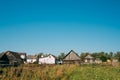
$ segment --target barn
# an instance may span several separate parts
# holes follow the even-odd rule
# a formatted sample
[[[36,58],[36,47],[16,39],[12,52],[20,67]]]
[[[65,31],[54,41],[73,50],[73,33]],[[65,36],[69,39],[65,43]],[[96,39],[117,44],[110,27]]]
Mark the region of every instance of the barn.
[[[11,65],[16,66],[22,64],[23,62],[22,58],[21,58],[19,53],[17,52],[9,51],[5,51],[7,52],[2,52],[4,53],[0,54],[0,65],[2,66],[6,66],[9,65],[7,66]]]
[[[75,63],[79,64],[80,62],[80,57],[79,56],[75,51],[71,50],[63,59],[63,64],[75,64]]]

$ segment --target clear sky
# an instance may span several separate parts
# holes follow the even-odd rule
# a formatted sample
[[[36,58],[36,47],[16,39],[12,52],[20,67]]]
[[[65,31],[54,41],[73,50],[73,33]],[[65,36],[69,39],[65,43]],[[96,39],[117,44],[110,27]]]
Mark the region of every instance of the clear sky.
[[[67,53],[68,52],[72,49],[76,51],[77,53],[86,52],[98,52],[103,51],[107,52],[114,51],[112,52],[120,51],[120,0],[0,0],[0,52],[3,52],[9,50],[20,52],[26,52],[29,54],[33,54],[42,52],[47,53],[51,53],[55,55],[57,55],[63,52]]]

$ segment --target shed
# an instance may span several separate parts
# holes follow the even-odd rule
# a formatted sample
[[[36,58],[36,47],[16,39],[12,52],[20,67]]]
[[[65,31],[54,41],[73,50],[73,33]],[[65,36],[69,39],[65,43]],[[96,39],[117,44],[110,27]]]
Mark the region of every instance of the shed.
[[[94,63],[95,62],[95,58],[93,57],[89,54],[84,58],[84,62],[87,63]]]

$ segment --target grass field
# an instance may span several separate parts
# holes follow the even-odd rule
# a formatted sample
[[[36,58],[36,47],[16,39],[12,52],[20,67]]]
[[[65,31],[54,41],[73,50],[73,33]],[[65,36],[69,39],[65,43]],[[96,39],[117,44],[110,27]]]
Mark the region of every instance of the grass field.
[[[82,66],[78,65],[45,65],[39,66],[41,65],[35,65],[32,64],[28,65],[22,65],[18,67],[1,68],[0,73],[0,80],[120,80],[120,68],[119,66],[115,67],[107,65],[80,65]]]

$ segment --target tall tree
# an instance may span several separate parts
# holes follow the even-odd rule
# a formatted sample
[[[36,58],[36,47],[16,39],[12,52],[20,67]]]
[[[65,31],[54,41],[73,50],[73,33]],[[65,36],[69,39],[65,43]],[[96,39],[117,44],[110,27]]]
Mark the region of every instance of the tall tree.
[[[120,52],[117,52],[118,61],[120,62]]]
[[[99,56],[97,52],[90,54],[95,58],[99,58]]]
[[[39,53],[38,55],[39,59],[41,56],[44,56],[44,53]]]
[[[102,62],[106,62],[107,61],[107,57],[104,55],[103,54],[100,58],[101,61],[102,59]]]
[[[58,57],[61,61],[65,56],[67,54],[63,53],[60,53],[60,55],[58,55]]]
[[[113,52],[110,52],[109,54],[112,58],[113,56]]]

